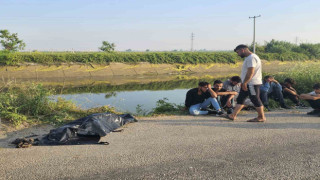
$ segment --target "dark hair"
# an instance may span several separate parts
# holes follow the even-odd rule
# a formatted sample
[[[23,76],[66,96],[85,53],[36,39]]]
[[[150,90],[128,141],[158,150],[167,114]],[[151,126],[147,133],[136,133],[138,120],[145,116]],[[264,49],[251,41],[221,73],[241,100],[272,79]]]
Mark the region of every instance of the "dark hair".
[[[238,76],[233,76],[233,78],[232,76],[230,80],[235,82],[240,83],[241,82],[241,78]]]
[[[237,46],[234,50],[234,52],[235,52],[240,49],[244,49],[249,47],[248,46],[243,44],[241,44]]]
[[[313,89],[320,89],[320,83],[317,83],[313,85]]]
[[[206,82],[202,82],[204,81],[200,82],[199,81],[198,86],[203,87],[208,85],[210,83]]]
[[[216,80],[215,79],[214,84],[219,84],[224,83],[220,80]]]
[[[286,83],[288,83],[292,85],[295,85],[297,83],[291,78],[287,78],[283,81]]]
[[[264,77],[264,80],[266,80],[270,78],[274,78],[272,77],[274,76],[268,75]]]

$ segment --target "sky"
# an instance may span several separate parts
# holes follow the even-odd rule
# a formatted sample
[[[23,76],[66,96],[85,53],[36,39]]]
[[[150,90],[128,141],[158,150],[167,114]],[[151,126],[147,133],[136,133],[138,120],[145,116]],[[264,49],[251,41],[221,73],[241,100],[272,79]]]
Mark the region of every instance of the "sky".
[[[26,43],[26,51],[36,50],[41,51],[97,51],[104,41],[115,43],[117,52],[129,49],[136,51],[144,51],[148,49],[152,51],[191,50],[191,33],[194,33],[193,49],[198,50],[202,49],[213,50],[231,50],[239,44],[251,44],[253,40],[253,20],[248,17],[262,15],[256,21],[256,42],[262,44],[273,39],[297,43],[320,43],[320,0],[314,0],[206,0],[0,0],[0,29],[7,29],[12,33],[18,33],[18,37]]]

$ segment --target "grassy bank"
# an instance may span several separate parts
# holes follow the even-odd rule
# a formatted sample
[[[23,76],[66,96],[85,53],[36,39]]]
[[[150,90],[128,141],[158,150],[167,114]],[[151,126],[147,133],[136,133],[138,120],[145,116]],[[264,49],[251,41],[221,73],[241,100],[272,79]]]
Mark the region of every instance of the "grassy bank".
[[[213,63],[235,63],[242,60],[233,52],[114,52],[110,53],[100,52],[78,52],[74,53],[68,52],[22,52],[6,53],[0,50],[0,64],[5,65],[19,65],[25,63],[35,63],[47,65],[66,63],[107,64],[112,62],[129,63],[148,62],[154,64],[171,64],[175,63],[186,64]],[[312,60],[317,59],[313,56],[308,56],[307,54],[294,52],[286,52],[284,53],[258,53],[261,59],[268,60],[293,61]]]
[[[32,85],[16,87],[7,87],[6,91],[1,91],[0,87],[0,117],[5,120],[8,120],[15,126],[19,125],[24,122],[31,123],[44,123],[59,124],[64,122],[68,120],[73,120],[93,113],[106,112],[112,112],[116,113],[113,108],[106,106],[101,107],[88,110],[83,110],[78,107],[73,103],[60,98],[57,102],[54,102],[49,99],[49,96],[53,94],[52,90],[47,89],[40,85],[36,85],[34,84]]]

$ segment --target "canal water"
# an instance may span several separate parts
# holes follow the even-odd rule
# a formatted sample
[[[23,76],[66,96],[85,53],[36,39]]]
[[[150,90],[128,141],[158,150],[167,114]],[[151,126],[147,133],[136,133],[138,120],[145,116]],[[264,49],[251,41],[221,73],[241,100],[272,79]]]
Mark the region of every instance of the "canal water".
[[[114,107],[117,111],[122,112],[136,113],[137,106],[141,107],[143,110],[148,112],[155,108],[158,100],[163,100],[165,97],[167,102],[174,103],[178,105],[183,105],[185,101],[185,97],[188,90],[197,87],[199,81],[206,81],[212,84],[216,79],[225,80],[228,78],[224,77],[214,78],[205,76],[204,77],[200,77],[188,79],[176,79],[168,81],[159,81],[144,83],[135,82],[120,84],[111,84],[103,83],[97,84],[97,82],[85,85],[65,87],[55,87],[59,93],[50,97],[54,100],[56,100],[60,97],[73,102],[81,108],[86,109],[108,105]]]
[[[123,91],[114,93],[111,97],[106,93],[90,93],[74,94],[70,94],[56,95],[52,98],[56,100],[59,96],[67,100],[70,100],[79,106],[84,109],[88,109],[101,106],[108,105],[116,108],[117,111],[123,112],[136,113],[136,109],[139,104],[143,110],[150,111],[156,107],[156,103],[158,100],[166,98],[168,102],[178,104],[184,104],[186,93],[189,89],[176,89],[172,90],[147,90],[127,91]]]

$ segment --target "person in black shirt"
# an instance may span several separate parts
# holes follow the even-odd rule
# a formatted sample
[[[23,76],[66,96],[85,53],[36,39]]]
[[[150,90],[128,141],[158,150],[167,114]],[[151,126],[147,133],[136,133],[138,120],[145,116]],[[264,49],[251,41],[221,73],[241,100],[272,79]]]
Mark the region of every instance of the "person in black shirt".
[[[219,80],[215,80],[217,81],[214,81],[213,91],[218,95],[217,99],[220,104],[221,107],[223,108],[227,108],[228,110],[227,109],[228,114],[231,114],[233,111],[233,105],[232,101],[235,95],[239,94],[238,93],[234,91],[228,91],[223,88],[223,82]]]
[[[319,115],[320,117],[320,83],[315,83],[313,87],[314,91],[311,92],[307,94],[302,94],[298,97],[300,97],[300,99],[304,99],[304,100],[308,101],[308,102],[313,109],[313,111],[306,113],[309,115]]]
[[[289,98],[294,104],[295,102],[295,104],[297,108],[301,107],[303,107],[301,108],[306,107],[301,101],[300,103],[299,95],[297,91],[292,87],[297,83],[291,78],[287,78],[285,79],[283,84],[280,85],[282,85],[283,97],[285,98]]]
[[[188,108],[191,115],[205,115],[209,113],[209,111],[205,110],[208,106],[212,105],[215,109],[216,110],[218,115],[222,115],[223,113],[222,109],[220,107],[218,102],[216,98],[217,94],[212,90],[211,85],[207,82],[199,82],[198,87],[199,88],[194,88],[189,90],[186,95],[185,106]]]

